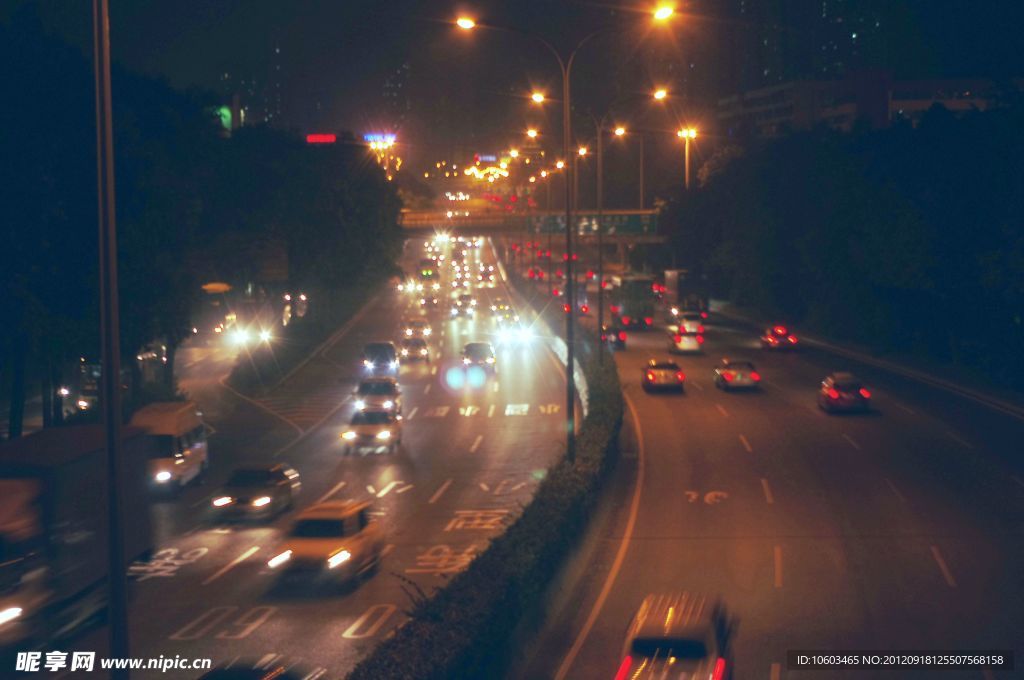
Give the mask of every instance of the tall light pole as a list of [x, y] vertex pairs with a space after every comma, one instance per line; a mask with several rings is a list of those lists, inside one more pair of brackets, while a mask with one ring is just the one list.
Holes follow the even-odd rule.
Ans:
[[[571, 110], [571, 79], [572, 67], [579, 52], [590, 40], [609, 29], [602, 29], [592, 32], [579, 41], [566, 57], [546, 40], [538, 35], [509, 28], [480, 24], [470, 17], [462, 16], [455, 21], [460, 29], [468, 31], [478, 27], [526, 36], [543, 45], [555, 58], [560, 70], [562, 82], [563, 141], [563, 159], [571, 158], [572, 133]], [[566, 343], [567, 347], [566, 372], [567, 448], [567, 457], [571, 464], [575, 462], [575, 400], [576, 396], [574, 371], [575, 365], [575, 332], [574, 325], [575, 295], [574, 286], [569, 285], [566, 292], [566, 299], [570, 312], [566, 316]], [[565, 223], [566, 281], [573, 281], [573, 232], [575, 227], [573, 219], [572, 162], [565, 162]], [[662, 6], [653, 11], [653, 18], [660, 23], [668, 20], [674, 12], [670, 7]]]

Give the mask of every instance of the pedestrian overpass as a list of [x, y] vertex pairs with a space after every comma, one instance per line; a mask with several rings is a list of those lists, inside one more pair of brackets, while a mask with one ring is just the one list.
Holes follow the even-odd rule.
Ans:
[[[400, 216], [400, 227], [409, 232], [475, 233], [511, 237], [521, 235], [526, 241], [533, 237], [565, 235], [564, 212], [537, 210], [511, 213], [498, 210], [453, 210], [421, 209], [417, 210], [403, 210]], [[574, 214], [578, 241], [588, 242], [597, 240], [599, 222], [603, 227], [603, 239], [610, 244], [664, 243], [667, 238], [657, 230], [658, 214], [656, 210], [609, 210], [603, 212], [599, 221], [597, 211], [579, 211]]]

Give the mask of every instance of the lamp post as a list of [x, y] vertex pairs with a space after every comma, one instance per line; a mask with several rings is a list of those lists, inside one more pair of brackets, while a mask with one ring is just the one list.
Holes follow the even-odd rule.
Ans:
[[[480, 24], [470, 17], [463, 16], [456, 19], [456, 24], [461, 30], [469, 31], [475, 28], [483, 28], [521, 35], [530, 38], [543, 45], [555, 58], [560, 70], [562, 86], [563, 159], [570, 159], [572, 140], [571, 101], [571, 75], [574, 62], [582, 47], [595, 37], [608, 31], [602, 28], [583, 37], [566, 56], [545, 39], [535, 34], [497, 26]], [[566, 316], [566, 371], [567, 457], [571, 464], [575, 462], [575, 362], [575, 330], [574, 326], [575, 292], [571, 284], [566, 291], [566, 299], [570, 312]], [[573, 281], [573, 232], [575, 227], [573, 219], [573, 180], [572, 163], [568, 161], [565, 165], [565, 223], [566, 281]], [[663, 22], [669, 19], [673, 13], [671, 8], [663, 5], [651, 13], [656, 21]], [[541, 94], [540, 98], [531, 97], [538, 105], [544, 101], [542, 93], [534, 93]]]
[[686, 190], [690, 189], [690, 144], [691, 140], [696, 138], [698, 132], [693, 128], [684, 128], [677, 131], [677, 136], [683, 139], [685, 144], [684, 159], [684, 186]]

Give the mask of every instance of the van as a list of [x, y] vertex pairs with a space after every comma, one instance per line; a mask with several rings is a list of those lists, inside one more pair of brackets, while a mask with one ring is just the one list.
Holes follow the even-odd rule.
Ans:
[[158, 402], [147, 405], [133, 415], [131, 425], [143, 428], [156, 439], [156, 447], [150, 455], [148, 463], [148, 477], [151, 485], [157, 488], [177, 491], [194, 480], [199, 480], [208, 467], [206, 428], [196, 404], [189, 402]]

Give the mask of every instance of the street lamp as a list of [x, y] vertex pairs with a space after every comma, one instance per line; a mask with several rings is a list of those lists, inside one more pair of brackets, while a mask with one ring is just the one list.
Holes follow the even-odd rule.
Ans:
[[690, 188], [690, 144], [691, 140], [696, 138], [698, 131], [694, 128], [683, 128], [677, 131], [677, 136], [683, 139], [685, 143], [685, 156], [684, 185], [687, 190]]
[[537, 130], [532, 128], [527, 130], [527, 136], [532, 139], [533, 139], [537, 138], [538, 134], [539, 134]]
[[511, 149], [509, 152], [509, 156], [514, 159], [519, 157], [519, 153], [518, 149]]
[[456, 24], [460, 29], [467, 30], [471, 30], [476, 26], [476, 22], [472, 19], [468, 17], [460, 17], [456, 20]]
[[532, 92], [531, 98], [534, 102], [539, 104], [545, 102], [545, 95], [540, 92]]
[[658, 21], [664, 21], [670, 18], [674, 13], [674, 7], [667, 5], [662, 5], [655, 10], [653, 14], [654, 19]]
[[560, 160], [559, 159], [556, 163], [555, 167], [560, 170], [564, 168], [566, 166], [565, 165], [564, 161]]
[[653, 94], [654, 99], [658, 100], [662, 100], [666, 98], [668, 93], [666, 89], [660, 88], [655, 90]]
[[588, 152], [588, 150], [586, 146], [580, 146], [578, 150], [578, 155], [581, 156], [586, 156]]
[[619, 126], [614, 129], [614, 134], [619, 137], [620, 137], [624, 136], [626, 132], [626, 128], [622, 126]]

